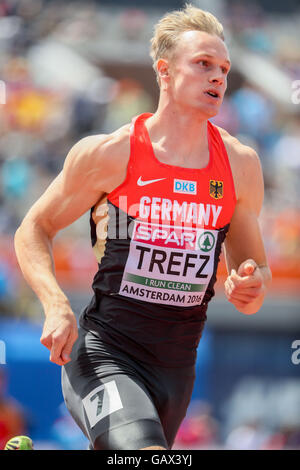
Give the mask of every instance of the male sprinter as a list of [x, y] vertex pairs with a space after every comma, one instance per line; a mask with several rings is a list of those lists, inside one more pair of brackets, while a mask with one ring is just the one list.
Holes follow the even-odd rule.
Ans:
[[[218, 113], [225, 92], [230, 63], [221, 25], [213, 15], [188, 5], [183, 10], [169, 13], [157, 24], [152, 42], [152, 54], [160, 88], [160, 100], [155, 114], [143, 114], [112, 134], [87, 137], [76, 143], [67, 156], [62, 171], [29, 211], [16, 233], [15, 242], [17, 256], [24, 276], [41, 301], [46, 315], [41, 341], [50, 351], [50, 361], [62, 366], [62, 386], [67, 407], [95, 450], [170, 449], [189, 403], [194, 383], [196, 351], [205, 322], [208, 302], [214, 296], [214, 286], [221, 247], [224, 240], [228, 276], [224, 286], [227, 299], [243, 314], [255, 314], [261, 306], [271, 277], [257, 219], [263, 202], [263, 178], [259, 159], [256, 152], [208, 121]], [[81, 315], [79, 330], [68, 300], [55, 279], [52, 252], [52, 241], [57, 232], [72, 223], [90, 209], [91, 239], [100, 266], [93, 280], [94, 296]]]

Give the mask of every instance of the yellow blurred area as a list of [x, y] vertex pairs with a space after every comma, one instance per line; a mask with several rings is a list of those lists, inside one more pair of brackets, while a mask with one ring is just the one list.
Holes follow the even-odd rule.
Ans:
[[54, 105], [53, 100], [48, 94], [31, 89], [16, 91], [11, 94], [7, 102], [6, 114], [7, 118], [14, 127], [32, 131], [41, 131], [43, 128], [48, 117], [52, 110]]

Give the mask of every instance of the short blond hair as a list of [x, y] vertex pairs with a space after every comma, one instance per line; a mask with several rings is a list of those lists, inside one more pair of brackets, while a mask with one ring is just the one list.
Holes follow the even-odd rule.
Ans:
[[195, 30], [202, 31], [214, 35], [216, 35], [224, 41], [225, 39], [222, 25], [214, 15], [208, 12], [193, 6], [190, 4], [186, 4], [184, 9], [171, 12], [164, 15], [160, 21], [156, 25], [154, 29], [154, 34], [151, 40], [151, 45], [150, 54], [153, 60], [153, 66], [158, 78], [157, 69], [157, 63], [160, 58], [169, 58], [173, 51], [178, 41], [180, 34], [186, 31]]

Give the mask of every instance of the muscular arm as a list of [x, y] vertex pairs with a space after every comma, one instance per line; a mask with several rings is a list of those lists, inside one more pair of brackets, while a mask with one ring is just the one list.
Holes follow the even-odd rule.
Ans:
[[98, 199], [101, 194], [96, 189], [93, 181], [98, 172], [87, 169], [95, 158], [95, 152], [89, 140], [84, 139], [76, 144], [70, 151], [65, 161], [63, 169], [36, 203], [32, 206], [15, 235], [15, 248], [20, 267], [25, 278], [37, 295], [47, 312], [48, 305], [54, 302], [66, 301], [66, 297], [58, 286], [54, 272], [54, 264], [52, 254], [52, 241], [58, 231], [69, 225], [87, 211]]
[[[63, 169], [29, 211], [15, 234], [15, 250], [20, 267], [24, 277], [42, 303], [46, 318], [41, 341], [51, 352], [50, 360], [60, 365], [66, 363], [77, 336], [77, 327], [75, 318], [67, 298], [56, 280], [52, 249], [53, 240], [57, 232], [71, 224], [92, 207], [104, 193], [108, 193], [124, 179], [126, 168], [126, 156], [127, 140], [125, 135], [112, 136], [92, 136], [81, 140], [71, 149], [64, 163]], [[118, 161], [114, 156], [119, 154], [124, 157], [122, 162]]]
[[229, 231], [225, 241], [225, 256], [227, 268], [229, 275], [225, 283], [225, 290], [228, 300], [232, 302], [239, 311], [246, 314], [256, 313], [262, 305], [266, 291], [271, 281], [271, 272], [268, 265], [258, 219], [262, 206], [264, 194], [264, 188], [262, 171], [259, 159], [255, 151], [243, 145], [240, 149], [241, 155], [236, 155], [235, 172], [235, 178], [237, 193], [237, 202], [234, 214], [232, 218]]

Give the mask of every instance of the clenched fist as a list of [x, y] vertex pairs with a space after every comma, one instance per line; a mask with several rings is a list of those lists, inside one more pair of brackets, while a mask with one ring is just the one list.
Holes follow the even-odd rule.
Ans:
[[70, 307], [67, 303], [52, 304], [46, 313], [46, 317], [40, 342], [50, 350], [50, 361], [62, 366], [63, 365], [70, 361], [70, 356], [73, 345], [77, 339], [78, 335], [78, 330], [76, 318]]
[[264, 292], [264, 279], [260, 270], [254, 260], [248, 259], [239, 266], [238, 271], [232, 269], [230, 274], [225, 281], [225, 293], [228, 300], [241, 312], [247, 314], [255, 314], [260, 307], [259, 301], [262, 297]]

